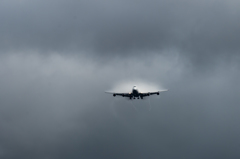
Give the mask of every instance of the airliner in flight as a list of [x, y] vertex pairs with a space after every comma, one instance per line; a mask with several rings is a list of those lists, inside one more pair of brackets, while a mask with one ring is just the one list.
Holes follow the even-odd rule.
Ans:
[[139, 91], [136, 86], [133, 86], [132, 92], [128, 93], [122, 93], [108, 92], [104, 92], [106, 93], [113, 94], [114, 98], [116, 96], [129, 97], [131, 99], [136, 99], [134, 98], [141, 99], [139, 98], [143, 99], [143, 97], [144, 97], [156, 94], [157, 95], [159, 95], [161, 91], [162, 92], [167, 91], [169, 90], [164, 90], [153, 92], [144, 92], [144, 93]]

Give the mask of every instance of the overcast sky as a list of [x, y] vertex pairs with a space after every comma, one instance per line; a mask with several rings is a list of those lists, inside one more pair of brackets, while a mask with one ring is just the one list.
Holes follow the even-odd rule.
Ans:
[[[47, 159], [84, 158], [88, 159], [105, 158], [125, 158], [210, 159], [240, 158], [240, 97], [239, 73], [240, 65], [240, 0], [203, 0], [199, 1], [193, 0], [95, 0], [43, 0], [39, 1], [27, 0], [0, 0], [0, 159]], [[145, 100], [139, 100], [131, 101], [104, 93], [104, 91], [130, 91], [135, 83], [142, 91], [165, 89], [170, 90], [157, 96], [152, 96]]]

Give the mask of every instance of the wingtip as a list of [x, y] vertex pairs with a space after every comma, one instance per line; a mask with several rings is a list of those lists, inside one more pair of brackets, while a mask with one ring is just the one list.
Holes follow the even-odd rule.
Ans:
[[160, 92], [168, 91], [170, 89], [167, 89], [163, 90], [157, 91]]
[[104, 91], [106, 92], [103, 93], [113, 94], [113, 92]]

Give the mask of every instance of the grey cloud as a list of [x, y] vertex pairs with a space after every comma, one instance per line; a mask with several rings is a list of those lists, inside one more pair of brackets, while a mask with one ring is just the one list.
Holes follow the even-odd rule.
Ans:
[[18, 2], [12, 1], [3, 1], [1, 7], [1, 19], [2, 25], [1, 30], [1, 48], [6, 50], [13, 49], [33, 49], [42, 50], [45, 52], [51, 51], [70, 52], [78, 52], [82, 51], [91, 52], [98, 55], [112, 55], [121, 55], [129, 53], [134, 54], [139, 51], [159, 51], [169, 48], [176, 48], [182, 52], [198, 58], [203, 58], [207, 55], [218, 55], [223, 53], [234, 54], [239, 51], [239, 47], [238, 43], [239, 39], [239, 12], [234, 5], [239, 5], [238, 2], [232, 1], [227, 2], [223, 1], [180, 1], [150, 1], [146, 2], [142, 1], [104, 1], [100, 2], [96, 1], [72, 1], [68, 2], [64, 1], [43, 1], [39, 2], [25, 1]]
[[[218, 69], [210, 74], [191, 74], [185, 66], [185, 62], [179, 59], [173, 64], [175, 57], [166, 57], [159, 55], [155, 57], [156, 61], [151, 65], [145, 66], [143, 71], [136, 71], [138, 66], [143, 66], [140, 61], [134, 61], [130, 58], [128, 64], [136, 66], [125, 69], [120, 67], [122, 62], [117, 60], [109, 63], [105, 67], [85, 57], [75, 58], [56, 54], [48, 57], [31, 53], [26, 56], [19, 54], [12, 55], [2, 56], [0, 69], [1, 77], [1, 108], [1, 118], [0, 123], [2, 129], [0, 135], [2, 153], [1, 158], [65, 158], [69, 157], [76, 158], [157, 158], [161, 157], [174, 158], [178, 157], [193, 158], [223, 158], [228, 157], [239, 158], [239, 129], [238, 125], [239, 117], [238, 101], [239, 88], [237, 79], [239, 75], [237, 68], [224, 64], [219, 65]], [[154, 97], [150, 98], [150, 104], [146, 101], [128, 101], [121, 98], [116, 99], [103, 92], [116, 81], [126, 79], [130, 80], [141, 79], [154, 82], [170, 88], [169, 92], [162, 93], [159, 99]], [[134, 72], [133, 76], [126, 76]], [[149, 111], [149, 105], [153, 108]], [[161, 60], [166, 62], [156, 62]], [[158, 68], [166, 68], [161, 70]]]
[[[23, 1], [0, 1], [0, 8], [0, 53], [0, 157], [4, 159], [25, 158], [171, 158], [239, 158], [239, 103], [239, 38], [239, 13], [237, 1], [161, 1], [63, 1]], [[121, 98], [115, 98], [102, 92], [112, 89], [120, 91], [118, 83], [123, 82], [127, 85], [141, 81], [137, 87], [141, 88], [141, 82], [152, 83], [160, 87], [169, 88], [168, 92], [160, 94], [160, 98], [152, 97], [148, 100], [132, 102]]]

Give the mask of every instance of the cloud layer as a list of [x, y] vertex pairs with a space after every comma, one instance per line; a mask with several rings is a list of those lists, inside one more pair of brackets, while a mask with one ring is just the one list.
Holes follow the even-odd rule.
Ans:
[[[4, 159], [25, 158], [161, 158], [240, 158], [239, 117], [239, 60], [240, 24], [238, 18], [240, 14], [238, 1], [190, 1], [186, 0], [178, 1], [116, 1], [53, 1], [31, 1], [25, 0], [17, 1], [0, 1], [0, 78], [0, 157]], [[161, 93], [160, 97], [153, 96], [146, 100], [129, 101], [122, 98], [114, 98], [108, 94], [104, 94], [105, 90], [124, 91], [131, 91], [132, 84], [136, 84], [141, 90], [169, 88], [169, 92]]]

